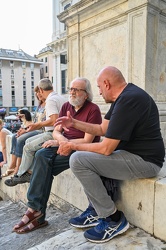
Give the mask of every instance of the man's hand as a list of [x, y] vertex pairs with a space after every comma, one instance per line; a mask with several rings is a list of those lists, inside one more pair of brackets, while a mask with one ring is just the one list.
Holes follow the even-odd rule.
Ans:
[[49, 140], [47, 141], [42, 144], [42, 148], [54, 147], [59, 146], [59, 144], [57, 140]]
[[57, 153], [61, 155], [67, 156], [71, 153], [72, 149], [71, 147], [72, 143], [70, 142], [62, 141], [64, 142], [60, 142], [60, 143]]
[[54, 125], [55, 127], [59, 125], [61, 125], [59, 126], [65, 130], [65, 131], [69, 131], [68, 127], [69, 128], [73, 126], [73, 120], [72, 116], [71, 116], [69, 111], [67, 111], [67, 116], [64, 116], [57, 119], [55, 124]]
[[28, 125], [26, 132], [28, 132], [40, 129], [42, 127], [37, 123], [32, 123]]

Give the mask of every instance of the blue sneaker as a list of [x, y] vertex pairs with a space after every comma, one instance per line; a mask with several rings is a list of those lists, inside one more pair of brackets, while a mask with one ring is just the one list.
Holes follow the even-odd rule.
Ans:
[[125, 217], [123, 213], [121, 211], [121, 219], [117, 222], [112, 221], [110, 218], [103, 219], [99, 219], [100, 221], [100, 223], [95, 227], [86, 231], [85, 230], [84, 236], [86, 239], [92, 242], [97, 243], [103, 243], [108, 241], [114, 237], [125, 232], [129, 227], [129, 224]]
[[88, 207], [79, 217], [76, 217], [69, 220], [69, 223], [73, 226], [77, 228], [86, 228], [98, 225], [99, 223], [97, 214], [95, 210], [91, 208]]

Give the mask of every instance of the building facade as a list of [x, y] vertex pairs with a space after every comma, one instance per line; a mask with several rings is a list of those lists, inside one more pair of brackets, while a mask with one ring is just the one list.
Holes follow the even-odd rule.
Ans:
[[68, 83], [68, 77], [67, 69], [68, 61], [67, 50], [68, 52], [67, 45], [67, 28], [66, 24], [63, 23], [59, 21], [58, 16], [61, 13], [79, 1], [80, 0], [72, 0], [74, 1], [68, 0], [52, 0], [52, 21], [53, 27], [52, 36], [52, 40], [53, 41], [46, 45], [49, 46], [46, 48], [47, 52], [46, 53], [45, 49], [40, 51], [39, 55], [37, 55], [37, 58], [41, 60], [43, 59], [43, 67], [47, 66], [45, 62], [46, 57], [50, 59], [50, 63], [47, 68], [48, 72], [48, 76], [47, 74], [43, 75], [46, 76], [52, 81], [55, 91], [56, 91], [60, 94], [66, 94], [66, 91], [69, 84]]
[[43, 62], [40, 69], [41, 73], [41, 78], [46, 77], [47, 77], [52, 81], [54, 88], [54, 90], [58, 92], [60, 94], [66, 94], [67, 89], [69, 85], [68, 80], [68, 75], [67, 70], [68, 66], [68, 57], [67, 52], [68, 54], [67, 39], [67, 26], [66, 24], [59, 21], [58, 17], [62, 12], [66, 11], [72, 6], [81, 0], [52, 0], [52, 23], [53, 27], [52, 34], [52, 40], [46, 47], [41, 50], [37, 56], [37, 58]]
[[39, 51], [39, 54], [35, 56], [43, 63], [40, 66], [40, 76], [41, 80], [43, 78], [49, 78], [53, 83], [53, 57], [52, 48], [48, 46]]
[[12, 114], [16, 113], [19, 108], [25, 107], [32, 111], [33, 111], [38, 103], [34, 93], [34, 88], [37, 84], [40, 79], [40, 66], [42, 62], [38, 60], [38, 59], [27, 54], [21, 50], [16, 51], [14, 50], [0, 49], [0, 107], [6, 108], [8, 114]]

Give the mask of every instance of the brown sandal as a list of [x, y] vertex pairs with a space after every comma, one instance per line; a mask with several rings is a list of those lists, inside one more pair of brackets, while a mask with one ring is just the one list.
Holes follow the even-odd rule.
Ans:
[[[28, 233], [37, 229], [44, 227], [48, 225], [48, 221], [44, 221], [43, 223], [39, 223], [37, 219], [37, 218], [35, 219], [29, 223], [25, 225], [25, 226], [21, 228], [16, 231], [14, 231], [18, 234], [23, 234]], [[31, 223], [33, 227], [32, 228], [28, 226], [30, 226]]]
[[38, 219], [44, 215], [42, 213], [36, 216], [35, 215], [37, 211], [32, 212], [28, 210], [27, 211], [24, 215], [26, 215], [28, 218], [29, 219], [27, 223], [25, 223], [25, 222], [21, 220], [18, 224], [15, 225], [12, 231], [15, 232], [23, 227], [27, 225], [31, 222], [36, 219]]

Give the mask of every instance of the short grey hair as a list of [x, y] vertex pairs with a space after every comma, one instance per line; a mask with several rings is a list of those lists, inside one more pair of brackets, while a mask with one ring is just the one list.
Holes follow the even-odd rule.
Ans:
[[82, 77], [78, 77], [73, 80], [72, 81], [70, 84], [70, 86], [73, 82], [78, 80], [86, 82], [85, 83], [85, 89], [88, 96], [87, 100], [91, 102], [92, 102], [93, 98], [93, 95], [90, 81], [86, 78]]
[[38, 84], [38, 87], [44, 90], [48, 91], [49, 90], [53, 90], [53, 85], [51, 81], [47, 78], [44, 78], [40, 80]]

